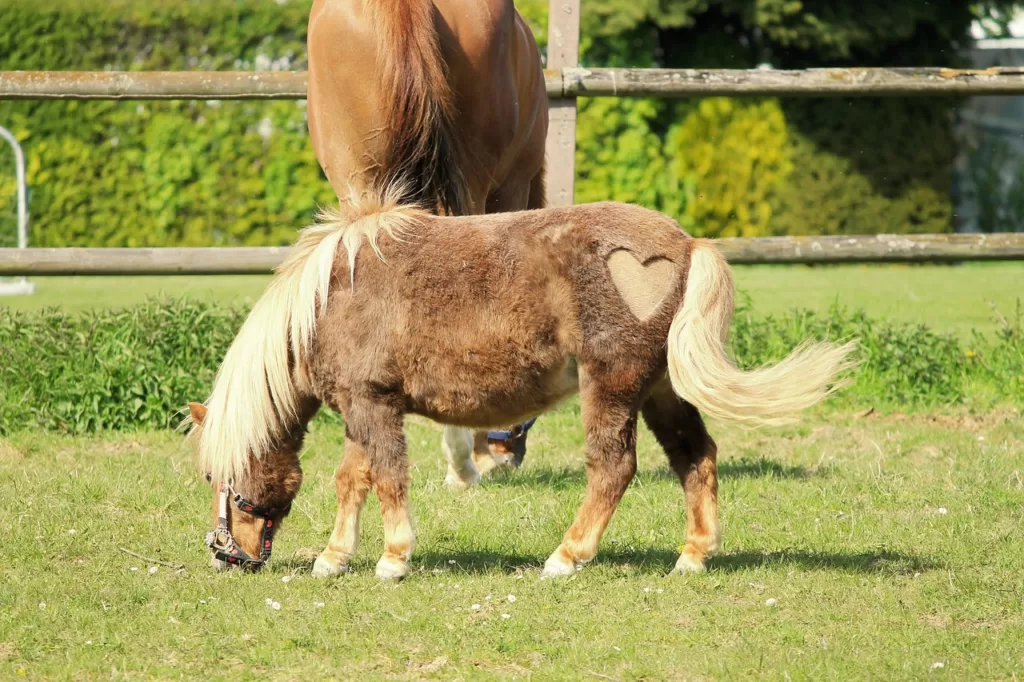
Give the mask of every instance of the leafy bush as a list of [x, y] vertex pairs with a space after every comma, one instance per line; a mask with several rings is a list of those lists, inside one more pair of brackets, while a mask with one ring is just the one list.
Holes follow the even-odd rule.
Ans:
[[[154, 300], [126, 310], [69, 314], [56, 309], [20, 314], [0, 307], [0, 433], [39, 428], [72, 433], [176, 426], [187, 401], [206, 398], [220, 362], [247, 311], [187, 300]], [[951, 336], [937, 334], [922, 326], [895, 324], [835, 308], [824, 316], [798, 310], [780, 317], [757, 317], [745, 304], [738, 307], [731, 340], [740, 365], [751, 367], [781, 358], [804, 338], [843, 339], [860, 337], [864, 363], [854, 372], [855, 383], [840, 394], [837, 405], [893, 406], [907, 411], [951, 404], [996, 401], [1024, 404], [1024, 318], [1020, 309], [1013, 320], [1005, 321], [997, 339], [976, 336], [967, 346]]]
[[735, 356], [741, 366], [752, 367], [780, 359], [805, 338], [843, 340], [858, 338], [862, 363], [852, 374], [856, 382], [842, 393], [847, 404], [886, 405], [908, 410], [985, 401], [1024, 403], [1024, 315], [1018, 302], [1016, 316], [1009, 320], [1001, 318], [1000, 330], [994, 340], [975, 332], [967, 345], [951, 334], [940, 334], [921, 324], [897, 323], [868, 317], [861, 311], [852, 312], [833, 306], [825, 316], [797, 309], [782, 317], [757, 317], [751, 312], [748, 302], [741, 302], [737, 309], [731, 337]]
[[[954, 139], [948, 122], [953, 100], [923, 99], [683, 100], [581, 99], [578, 128], [578, 202], [612, 198], [646, 205], [675, 216], [688, 231], [709, 236], [779, 234], [941, 232], [951, 230]], [[32, 244], [39, 246], [267, 245], [289, 243], [317, 206], [334, 200], [309, 144], [302, 102], [0, 102], [0, 124], [12, 129], [26, 145], [32, 194]], [[751, 68], [766, 60], [780, 68], [843, 65], [955, 65], [957, 50], [975, 12], [998, 19], [1012, 3], [939, 0], [927, 3], [754, 2], [750, 0], [583, 0], [582, 60], [592, 66]], [[143, 70], [305, 69], [305, 36], [311, 0], [107, 0], [0, 0], [0, 69]], [[15, 232], [14, 186], [9, 151], [0, 146], [0, 247], [13, 245]], [[530, 22], [543, 49], [546, 40], [547, 0], [518, 0], [517, 5]], [[996, 223], [1012, 224], [1015, 213]]]
[[37, 313], [13, 312], [0, 307], [0, 433], [27, 428], [39, 428], [76, 433], [144, 427], [169, 427], [180, 421], [179, 412], [189, 400], [206, 398], [218, 365], [245, 317], [245, 310], [214, 307], [186, 301], [155, 301], [120, 311], [103, 310], [73, 315], [54, 308]]

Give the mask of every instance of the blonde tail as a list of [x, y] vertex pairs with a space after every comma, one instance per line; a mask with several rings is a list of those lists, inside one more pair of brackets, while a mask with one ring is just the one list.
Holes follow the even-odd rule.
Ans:
[[670, 327], [668, 342], [668, 368], [672, 387], [676, 394], [710, 416], [755, 426], [770, 426], [793, 422], [796, 413], [818, 403], [840, 387], [834, 383], [836, 375], [855, 364], [848, 357], [856, 345], [855, 341], [842, 345], [826, 343], [804, 343], [778, 364], [746, 372], [739, 370], [726, 353], [725, 346], [734, 309], [734, 287], [731, 271], [723, 256], [709, 240], [697, 239], [692, 250], [684, 300]]

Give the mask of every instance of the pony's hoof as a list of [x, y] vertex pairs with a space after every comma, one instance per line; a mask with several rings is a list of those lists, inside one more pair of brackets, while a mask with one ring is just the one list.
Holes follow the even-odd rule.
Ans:
[[577, 573], [579, 569], [574, 563], [567, 561], [559, 555], [557, 551], [546, 561], [540, 577], [543, 580], [570, 576]]
[[700, 558], [684, 553], [683, 552], [678, 559], [671, 575], [678, 575], [694, 573], [703, 573], [706, 569], [705, 562]]
[[340, 563], [335, 564], [322, 556], [318, 556], [315, 562], [312, 571], [312, 576], [318, 578], [332, 577], [348, 572], [348, 566]]
[[378, 578], [382, 580], [395, 581], [400, 580], [407, 576], [411, 570], [408, 562], [392, 557], [384, 556], [379, 561], [376, 567], [376, 574]]
[[475, 472], [468, 479], [464, 479], [458, 476], [455, 472], [449, 471], [444, 480], [445, 487], [457, 491], [464, 491], [478, 484], [480, 480], [480, 474]]

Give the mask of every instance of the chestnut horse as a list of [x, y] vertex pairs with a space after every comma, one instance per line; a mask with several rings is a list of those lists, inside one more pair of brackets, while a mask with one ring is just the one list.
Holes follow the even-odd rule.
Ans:
[[[402, 200], [457, 216], [544, 207], [544, 156], [548, 119], [548, 101], [539, 50], [530, 29], [509, 0], [315, 0], [311, 11], [308, 32], [308, 118], [310, 135], [320, 164], [343, 204], [349, 193], [378, 189], [392, 182], [407, 188]], [[475, 484], [481, 473], [507, 461], [518, 467], [525, 453], [525, 433], [515, 429], [493, 433], [490, 449], [486, 431], [475, 434], [448, 426], [441, 441], [449, 462], [447, 484], [460, 488]]]
[[345, 416], [345, 458], [337, 474], [338, 508], [335, 529], [312, 571], [319, 577], [345, 572], [357, 547], [360, 511], [371, 487], [380, 499], [386, 545], [375, 572], [384, 579], [406, 576], [415, 540], [409, 510], [409, 478], [403, 422], [407, 413], [466, 428], [489, 428], [534, 417], [579, 391], [586, 450], [587, 492], [572, 525], [544, 565], [543, 578], [572, 574], [595, 555], [603, 533], [636, 470], [637, 419], [641, 414], [662, 446], [686, 493], [687, 537], [674, 571], [700, 571], [719, 544], [716, 449], [700, 414], [756, 425], [781, 423], [830, 394], [854, 344], [803, 345], [778, 364], [744, 373], [730, 361], [724, 346], [735, 305], [731, 270], [711, 241], [689, 238], [671, 218], [637, 206], [609, 203], [466, 217], [440, 217], [398, 202], [404, 191], [387, 197], [353, 196], [347, 208], [306, 229], [229, 348], [207, 404], [189, 404], [202, 466], [218, 490], [218, 528], [208, 539], [216, 561], [258, 568], [268, 557], [273, 536], [303, 480], [298, 457], [308, 422], [323, 403]]

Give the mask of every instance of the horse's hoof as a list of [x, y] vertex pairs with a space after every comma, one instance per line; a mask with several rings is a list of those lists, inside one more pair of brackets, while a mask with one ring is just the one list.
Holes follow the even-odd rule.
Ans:
[[678, 575], [694, 573], [703, 573], [706, 569], [704, 560], [685, 553], [680, 555], [673, 570], [670, 575]]
[[450, 471], [446, 476], [444, 480], [445, 487], [457, 491], [464, 491], [478, 484], [480, 480], [480, 474], [475, 472], [468, 480], [460, 477], [455, 473]]
[[384, 556], [379, 561], [376, 567], [376, 576], [382, 580], [395, 581], [400, 580], [407, 576], [411, 570], [408, 562], [392, 557]]
[[348, 572], [348, 566], [340, 563], [336, 564], [326, 559], [322, 556], [318, 556], [315, 562], [312, 571], [312, 576], [318, 578], [332, 577]]
[[545, 562], [544, 568], [540, 577], [543, 580], [571, 576], [578, 572], [579, 568], [571, 562], [565, 561], [557, 552]]

